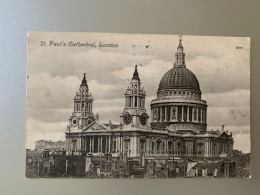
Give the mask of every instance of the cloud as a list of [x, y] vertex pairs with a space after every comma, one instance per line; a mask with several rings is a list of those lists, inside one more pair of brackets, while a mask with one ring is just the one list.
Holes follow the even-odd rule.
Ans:
[[205, 56], [198, 56], [192, 60], [187, 62], [187, 67], [195, 74], [199, 81], [201, 88], [202, 92], [207, 93], [217, 93], [231, 91], [237, 89], [249, 89], [250, 87], [249, 57], [244, 53], [236, 53], [234, 52], [229, 55], [217, 59], [209, 58]]
[[246, 107], [208, 107], [207, 114], [208, 118], [207, 119], [208, 124], [211, 125], [216, 126], [221, 124], [232, 125], [240, 126], [247, 125], [250, 123], [250, 107], [248, 106], [244, 106]]
[[207, 103], [212, 107], [231, 107], [238, 106], [236, 107], [246, 106], [250, 105], [250, 90], [238, 89], [230, 91], [219, 93], [203, 93], [201, 98], [207, 100]]
[[[113, 83], [117, 82], [110, 73], [125, 66], [133, 66], [138, 63], [144, 63], [152, 57], [148, 55], [143, 55], [127, 53], [120, 53], [116, 51], [106, 51], [98, 49], [78, 50], [74, 51], [63, 49], [62, 51], [51, 48], [47, 50], [42, 51], [42, 49], [32, 52], [29, 59], [30, 63], [36, 65], [30, 65], [29, 71], [35, 73], [45, 72], [49, 72], [54, 75], [57, 75], [62, 77], [71, 76], [71, 75], [76, 76], [83, 75], [84, 71], [86, 74], [87, 80], [96, 80], [98, 75], [98, 81], [101, 83]], [[43, 51], [48, 58], [42, 58]]]
[[250, 133], [246, 133], [242, 134], [242, 133], [240, 134], [236, 134], [233, 136], [234, 140], [234, 144], [233, 148], [236, 149], [237, 149], [246, 153], [249, 153], [251, 150], [250, 135]]

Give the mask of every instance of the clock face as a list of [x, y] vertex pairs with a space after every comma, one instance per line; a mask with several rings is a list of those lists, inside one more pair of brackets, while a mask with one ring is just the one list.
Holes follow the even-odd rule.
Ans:
[[142, 113], [140, 117], [140, 122], [142, 125], [146, 125], [147, 121], [147, 114], [146, 113]]
[[130, 124], [132, 119], [132, 116], [128, 113], [126, 114], [125, 114], [123, 118], [123, 122], [126, 124]]
[[76, 118], [73, 118], [72, 120], [72, 124], [74, 127], [78, 125], [77, 124], [78, 122]]

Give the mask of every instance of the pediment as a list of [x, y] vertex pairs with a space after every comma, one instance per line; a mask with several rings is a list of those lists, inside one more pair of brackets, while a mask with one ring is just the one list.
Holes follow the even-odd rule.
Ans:
[[224, 131], [220, 133], [219, 137], [224, 138], [229, 138], [228, 134]]
[[105, 130], [109, 130], [106, 126], [101, 123], [100, 123], [96, 121], [95, 121], [92, 123], [83, 130], [86, 131], [96, 131]]

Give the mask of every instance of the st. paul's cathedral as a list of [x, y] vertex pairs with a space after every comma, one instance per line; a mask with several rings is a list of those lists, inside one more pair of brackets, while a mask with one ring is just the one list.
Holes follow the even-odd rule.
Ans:
[[207, 130], [207, 102], [201, 99], [202, 94], [198, 80], [194, 74], [186, 67], [184, 50], [182, 44], [182, 39], [180, 39], [175, 56], [175, 60], [174, 67], [165, 73], [160, 82], [157, 92], [157, 98], [151, 101], [151, 116], [148, 115], [145, 106], [145, 100], [146, 94], [144, 89], [141, 85], [139, 74], [136, 66], [130, 83], [125, 92], [125, 106], [120, 116], [120, 124], [104, 123], [100, 123], [98, 115], [94, 115], [92, 110], [94, 99], [89, 90], [85, 74], [79, 89], [74, 98], [74, 109], [65, 132], [66, 138], [66, 149], [67, 155], [74, 155], [91, 154], [95, 156], [107, 154], [112, 154], [113, 157], [117, 157], [121, 154], [131, 158], [152, 158], [156, 159], [181, 158], [217, 158], [221, 156], [227, 157], [231, 155], [233, 151], [233, 142], [232, 133], [228, 133], [222, 125], [222, 130]]

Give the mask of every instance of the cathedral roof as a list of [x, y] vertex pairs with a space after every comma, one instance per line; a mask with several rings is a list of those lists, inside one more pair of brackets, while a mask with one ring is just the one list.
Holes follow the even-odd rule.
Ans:
[[84, 78], [83, 76], [82, 82], [80, 86], [84, 86], [88, 87], [85, 75], [87, 74], [85, 72], [84, 74]]
[[200, 92], [200, 88], [199, 83], [196, 77], [190, 70], [185, 67], [175, 67], [166, 72], [165, 74], [162, 78], [159, 85], [159, 89], [157, 90], [176, 89], [186, 89], [198, 91]]
[[177, 46], [177, 51], [175, 55], [175, 60], [174, 67], [167, 72], [165, 74], [162, 78], [159, 85], [159, 89], [157, 90], [176, 89], [185, 89], [199, 91], [200, 93], [200, 88], [199, 83], [196, 77], [190, 70], [186, 68], [185, 59], [185, 54], [183, 50], [184, 50], [182, 44], [182, 40], [180, 37], [178, 48]]
[[140, 81], [139, 74], [137, 70], [137, 64], [135, 67], [135, 73], [134, 71], [132, 79], [134, 79]]

